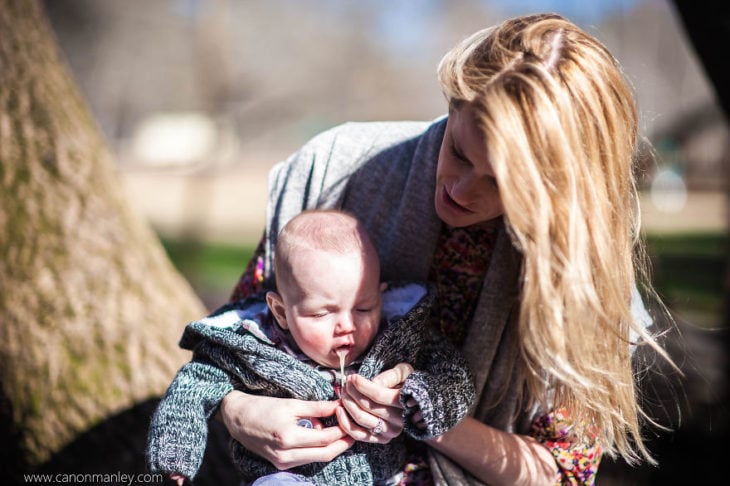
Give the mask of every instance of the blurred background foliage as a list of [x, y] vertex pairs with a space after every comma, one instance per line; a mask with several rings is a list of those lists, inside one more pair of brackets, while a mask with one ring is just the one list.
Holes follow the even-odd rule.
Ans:
[[[705, 246], [695, 248], [695, 233], [723, 235], [725, 230], [725, 169], [729, 151], [727, 124], [671, 4], [666, 0], [604, 0], [593, 2], [574, 0], [439, 0], [344, 2], [332, 0], [156, 0], [128, 2], [100, 2], [92, 0], [52, 0], [45, 3], [62, 49], [76, 79], [115, 152], [120, 174], [133, 200], [165, 240], [174, 260], [184, 269], [209, 305], [217, 306], [235, 281], [225, 262], [243, 268], [249, 249], [262, 233], [267, 172], [272, 165], [286, 157], [317, 132], [346, 121], [436, 118], [446, 110], [434, 73], [442, 53], [466, 35], [509, 16], [539, 11], [555, 11], [567, 16], [604, 41], [621, 62], [635, 87], [641, 113], [641, 133], [655, 147], [656, 159], [646, 158], [640, 174], [644, 195], [644, 227], [655, 249], [686, 247], [685, 255], [723, 258]], [[682, 265], [687, 262], [672, 258], [666, 265]], [[237, 247], [242, 261], [230, 261]]]
[[[647, 238], [649, 252], [653, 261], [654, 281], [658, 291], [669, 307], [704, 328], [712, 329], [719, 325], [719, 317], [723, 314], [724, 268], [726, 255], [727, 237], [721, 232], [685, 233], [665, 235], [649, 234]], [[188, 279], [199, 294], [210, 303], [224, 299], [231, 293], [233, 283], [238, 279], [255, 248], [255, 243], [237, 245], [209, 242], [203, 243], [187, 240], [163, 238], [162, 242], [170, 257], [177, 267]]]
[[[65, 58], [116, 156], [119, 174], [132, 201], [158, 232], [172, 260], [211, 310], [225, 302], [263, 231], [267, 171], [319, 131], [347, 121], [411, 119], [434, 119], [447, 110], [434, 74], [441, 55], [464, 36], [509, 16], [547, 10], [562, 13], [605, 42], [622, 64], [634, 86], [641, 114], [641, 134], [646, 139], [640, 171], [644, 228], [659, 293], [665, 298], [689, 344], [681, 345], [688, 385], [684, 422], [695, 427], [689, 443], [706, 452], [728, 426], [727, 406], [719, 401], [726, 386], [725, 355], [720, 338], [724, 326], [727, 247], [727, 172], [730, 150], [727, 122], [669, 0], [416, 0], [407, 2], [314, 0], [142, 0], [111, 2], [88, 0], [46, 0], [45, 5]], [[671, 460], [663, 462], [664, 477], [670, 482], [677, 480]], [[680, 450], [687, 425], [669, 440]], [[631, 481], [648, 481], [656, 473], [639, 472]], [[661, 442], [657, 447], [665, 457], [674, 457]], [[713, 392], [690, 396], [696, 388]]]
[[724, 270], [726, 262], [727, 238], [724, 233], [693, 233], [669, 235], [653, 234], [647, 235], [649, 252], [653, 256], [654, 282], [668, 306], [703, 328], [714, 329], [720, 324], [724, 309]]

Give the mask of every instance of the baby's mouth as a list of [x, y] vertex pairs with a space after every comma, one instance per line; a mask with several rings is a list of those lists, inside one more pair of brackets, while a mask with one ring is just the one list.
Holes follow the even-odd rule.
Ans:
[[342, 345], [335, 348], [335, 354], [336, 354], [340, 357], [344, 357], [346, 358], [351, 352], [353, 348], [353, 344], [345, 344], [347, 345]]

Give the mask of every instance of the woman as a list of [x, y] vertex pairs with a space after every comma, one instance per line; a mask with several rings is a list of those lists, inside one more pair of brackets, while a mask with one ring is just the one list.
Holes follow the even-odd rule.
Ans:
[[[430, 123], [381, 123], [347, 124], [319, 135], [286, 162], [272, 169], [266, 235], [234, 294], [234, 298], [272, 284], [272, 251], [279, 229], [300, 210], [316, 207], [344, 207], [364, 221], [378, 244], [384, 279], [432, 280], [439, 289], [441, 309], [433, 320], [462, 350], [476, 378], [478, 403], [469, 417], [447, 433], [429, 442], [427, 468], [437, 484], [550, 484], [560, 480], [592, 484], [602, 452], [620, 455], [630, 462], [651, 458], [640, 436], [641, 417], [631, 365], [631, 347], [638, 337], [664, 354], [645, 329], [650, 320], [634, 287], [644, 274], [639, 251], [638, 202], [632, 168], [638, 128], [635, 105], [618, 63], [601, 43], [558, 15], [535, 15], [510, 20], [471, 36], [446, 54], [439, 67], [440, 82], [449, 103], [449, 117]], [[386, 442], [401, 432], [402, 421], [396, 393], [408, 370], [399, 366], [370, 381], [355, 377], [348, 384], [348, 395], [339, 403], [269, 399], [233, 392], [224, 399], [220, 413], [232, 436], [282, 469], [309, 462], [326, 461], [346, 450], [354, 440]], [[336, 412], [341, 427], [314, 431], [298, 430], [292, 417], [326, 416]], [[372, 431], [380, 418], [387, 425], [380, 434]]]

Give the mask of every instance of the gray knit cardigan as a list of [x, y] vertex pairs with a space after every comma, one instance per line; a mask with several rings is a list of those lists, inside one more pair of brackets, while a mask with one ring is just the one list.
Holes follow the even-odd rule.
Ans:
[[[179, 472], [190, 478], [194, 477], [201, 463], [207, 439], [207, 423], [224, 396], [234, 389], [267, 396], [296, 398], [306, 400], [331, 400], [337, 398], [332, 384], [310, 365], [277, 348], [273, 322], [263, 296], [261, 294], [222, 307], [207, 318], [193, 322], [186, 327], [180, 345], [193, 351], [193, 360], [179, 371], [153, 416], [148, 437], [147, 460], [151, 472]], [[357, 372], [369, 379], [400, 362], [410, 362], [416, 370], [406, 380], [400, 393], [405, 434], [419, 440], [426, 440], [442, 434], [464, 418], [474, 398], [473, 381], [465, 363], [457, 351], [431, 329], [428, 323], [434, 298], [425, 285], [390, 285], [383, 296], [383, 323], [374, 343], [362, 361]], [[352, 448], [328, 463], [313, 463], [290, 470], [317, 484], [338, 485], [372, 485], [391, 477], [401, 469], [405, 460], [404, 435], [385, 445], [356, 442]], [[232, 458], [247, 482], [276, 471], [274, 466], [244, 448], [237, 442], [231, 440]], [[420, 409], [427, 427], [423, 430], [413, 426], [409, 418]], [[414, 407], [406, 406], [411, 397], [418, 404]], [[333, 417], [325, 420], [325, 425], [334, 425]]]

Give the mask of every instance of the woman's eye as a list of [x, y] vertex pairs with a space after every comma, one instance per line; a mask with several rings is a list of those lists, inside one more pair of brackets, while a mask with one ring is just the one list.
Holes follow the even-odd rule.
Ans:
[[359, 308], [355, 310], [360, 313], [368, 313], [372, 311], [374, 309], [370, 308]]
[[452, 153], [455, 158], [460, 162], [463, 164], [467, 165], [471, 165], [471, 162], [462, 154], [454, 147], [452, 145]]

